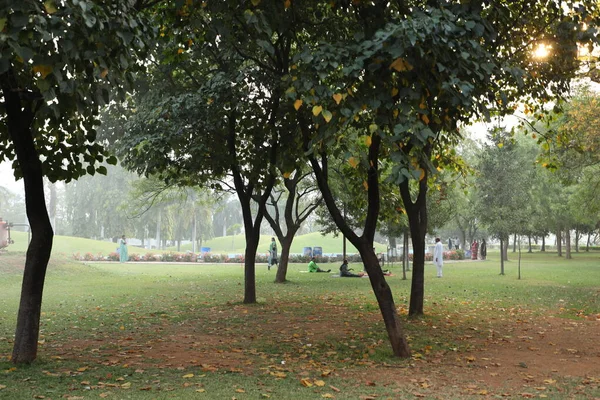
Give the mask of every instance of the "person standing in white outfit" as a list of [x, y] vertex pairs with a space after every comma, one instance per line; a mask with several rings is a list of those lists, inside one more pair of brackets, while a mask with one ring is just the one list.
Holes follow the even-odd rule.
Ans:
[[436, 238], [435, 241], [436, 243], [434, 248], [433, 259], [434, 262], [437, 267], [437, 277], [440, 278], [442, 277], [443, 257], [443, 246], [441, 242], [440, 238]]

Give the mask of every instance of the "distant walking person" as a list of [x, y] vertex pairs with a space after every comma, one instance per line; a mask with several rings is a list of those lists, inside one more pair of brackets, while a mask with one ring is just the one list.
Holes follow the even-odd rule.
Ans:
[[121, 263], [129, 261], [128, 260], [128, 253], [126, 237], [124, 234], [119, 240], [119, 258]]
[[440, 238], [436, 238], [435, 241], [436, 243], [434, 248], [433, 259], [435, 264], [437, 268], [437, 277], [440, 278], [442, 277], [443, 257], [443, 246]]
[[485, 260], [487, 255], [487, 247], [485, 239], [482, 239], [482, 242], [481, 242], [479, 251], [481, 260]]
[[274, 237], [272, 237], [269, 249], [268, 266], [268, 270], [270, 270], [271, 266], [275, 264], [278, 264], [278, 255], [276, 242]]
[[471, 259], [473, 260], [477, 260], [479, 244], [477, 241], [478, 240], [474, 240], [471, 246]]

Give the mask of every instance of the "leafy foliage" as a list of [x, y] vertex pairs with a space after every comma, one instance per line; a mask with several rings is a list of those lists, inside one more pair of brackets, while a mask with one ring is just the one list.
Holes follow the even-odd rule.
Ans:
[[[95, 164], [104, 161], [115, 164], [116, 159], [110, 156], [96, 140], [96, 127], [99, 123], [98, 109], [112, 100], [121, 98], [132, 83], [134, 75], [140, 65], [134, 59], [143, 59], [146, 51], [145, 41], [152, 35], [140, 13], [136, 12], [133, 0], [98, 2], [88, 0], [58, 1], [43, 1], [3, 2], [0, 23], [2, 30], [2, 41], [0, 45], [0, 81], [5, 97], [9, 91], [18, 94], [30, 114], [36, 149], [42, 160], [43, 173], [52, 181], [74, 179], [85, 174], [106, 173], [106, 166]], [[0, 117], [0, 160], [15, 160], [14, 149], [9, 137], [6, 117]], [[15, 175], [20, 176], [19, 168], [14, 165]]]

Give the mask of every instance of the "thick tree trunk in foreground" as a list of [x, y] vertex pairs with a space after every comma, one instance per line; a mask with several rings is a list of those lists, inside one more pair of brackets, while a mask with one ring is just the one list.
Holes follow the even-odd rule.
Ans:
[[363, 233], [360, 237], [349, 227], [344, 218], [342, 213], [335, 203], [335, 199], [328, 182], [328, 167], [326, 154], [322, 155], [320, 163], [312, 153], [309, 158], [325, 203], [334, 221], [341, 232], [359, 251], [368, 275], [382, 315], [394, 355], [400, 357], [407, 358], [412, 355], [398, 315], [391, 290], [385, 279], [376, 256], [373, 250], [373, 242], [380, 208], [379, 175], [377, 170], [379, 149], [381, 138], [373, 134], [372, 144], [369, 148], [369, 158], [371, 167], [368, 171], [367, 181], [368, 185], [368, 204]]
[[30, 127], [33, 120], [33, 113], [31, 109], [31, 104], [22, 105], [18, 94], [3, 86], [8, 129], [10, 137], [14, 144], [17, 160], [23, 176], [25, 193], [26, 211], [31, 231], [31, 240], [27, 250], [15, 336], [15, 340], [12, 355], [12, 362], [16, 364], [31, 363], [36, 359], [37, 355], [41, 309], [46, 271], [52, 248], [53, 238], [53, 232], [45, 202], [42, 166], [34, 144]]
[[280, 239], [280, 243], [282, 247], [276, 274], [275, 283], [285, 283], [287, 274], [289, 260], [289, 256], [290, 250], [295, 232], [290, 236], [288, 231], [288, 235], [282, 239]]

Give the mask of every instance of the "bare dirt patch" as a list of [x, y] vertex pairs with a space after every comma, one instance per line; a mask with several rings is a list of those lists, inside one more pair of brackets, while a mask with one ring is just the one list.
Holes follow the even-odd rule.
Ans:
[[[235, 307], [220, 312], [212, 322], [198, 320], [175, 324], [164, 323], [154, 332], [125, 332], [121, 335], [56, 344], [48, 350], [57, 356], [106, 365], [126, 365], [138, 368], [152, 367], [185, 369], [199, 368], [205, 371], [234, 371], [250, 375], [264, 373], [265, 369], [279, 369], [301, 377], [311, 370], [320, 373], [327, 370], [333, 375], [367, 385], [390, 385], [407, 388], [417, 397], [447, 398], [449, 391], [459, 396], [504, 397], [510, 396], [552, 398], [552, 394], [562, 391], [561, 382], [572, 381], [593, 391], [600, 390], [600, 322], [596, 316], [574, 320], [551, 317], [537, 317], [506, 319], [493, 327], [450, 339], [469, 344], [460, 349], [426, 350], [416, 349], [412, 359], [404, 362], [386, 361], [372, 361], [369, 357], [369, 346], [341, 359], [335, 346], [343, 345], [352, 348], [353, 344], [360, 343], [363, 333], [379, 322], [380, 316], [376, 312], [350, 316], [343, 307], [328, 306], [302, 317], [288, 309]], [[388, 345], [381, 342], [373, 344], [371, 348]], [[238, 319], [235, 325], [227, 323], [232, 319]]]

